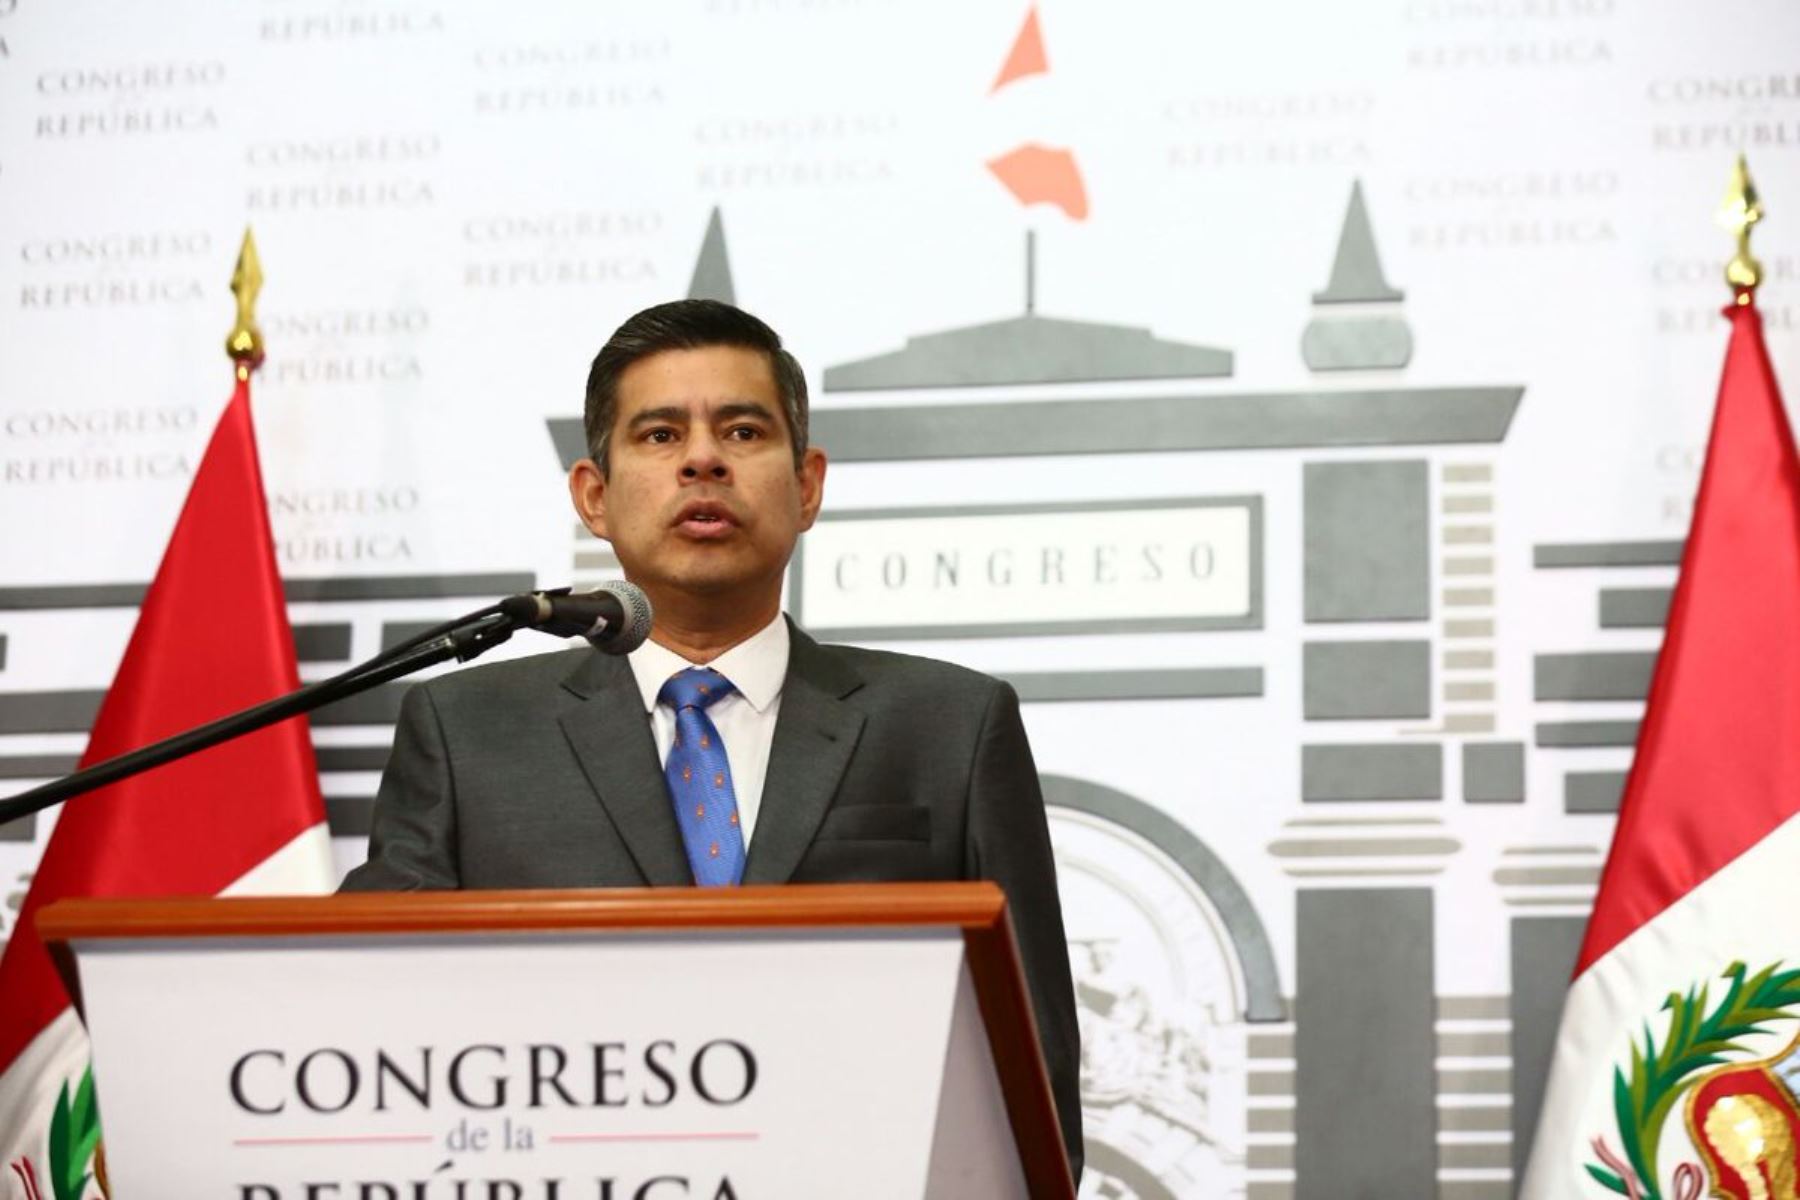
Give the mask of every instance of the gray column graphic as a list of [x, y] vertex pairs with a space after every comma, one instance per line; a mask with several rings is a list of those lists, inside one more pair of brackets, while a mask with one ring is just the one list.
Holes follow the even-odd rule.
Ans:
[[1429, 478], [1425, 460], [1309, 463], [1304, 467], [1304, 609], [1307, 622], [1424, 620], [1430, 616]]
[[1297, 896], [1296, 997], [1296, 1200], [1385, 1200], [1436, 1195], [1435, 1033], [1432, 893], [1427, 889], [1303, 889]]
[[1560, 1017], [1586, 921], [1580, 916], [1516, 917], [1511, 921], [1511, 1054], [1513, 1069], [1512, 1143], [1515, 1195], [1530, 1151], [1543, 1098]]

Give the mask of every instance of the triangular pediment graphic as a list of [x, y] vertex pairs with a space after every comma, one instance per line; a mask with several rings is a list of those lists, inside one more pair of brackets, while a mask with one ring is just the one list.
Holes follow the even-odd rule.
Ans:
[[1323, 291], [1313, 294], [1314, 303], [1356, 303], [1398, 301], [1404, 299], [1404, 293], [1390, 284], [1385, 278], [1373, 234], [1361, 185], [1360, 180], [1354, 183], [1341, 231], [1329, 283]]
[[723, 227], [721, 210], [715, 206], [711, 213], [703, 241], [690, 282], [687, 295], [691, 299], [709, 299], [735, 305], [735, 293]]
[[825, 390], [838, 391], [1091, 382], [1120, 380], [1230, 376], [1234, 361], [1230, 350], [1158, 339], [1148, 328], [1051, 318], [1028, 313], [1017, 317], [913, 337], [898, 351], [828, 367], [824, 373]]

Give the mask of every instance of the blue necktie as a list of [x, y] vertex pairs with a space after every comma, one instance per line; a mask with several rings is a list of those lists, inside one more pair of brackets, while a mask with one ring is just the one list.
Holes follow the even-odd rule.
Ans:
[[688, 668], [672, 676], [661, 688], [657, 700], [675, 711], [675, 735], [665, 766], [665, 778], [696, 883], [701, 886], [733, 886], [741, 881], [746, 853], [730, 769], [722, 739], [705, 709], [736, 689], [728, 679], [710, 668]]

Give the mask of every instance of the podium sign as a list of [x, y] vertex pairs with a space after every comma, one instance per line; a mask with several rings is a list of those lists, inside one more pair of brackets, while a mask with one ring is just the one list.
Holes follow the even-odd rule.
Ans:
[[90, 1036], [109, 1176], [117, 1196], [293, 1200], [616, 1200], [1071, 1195], [998, 889], [954, 884], [636, 892], [464, 893], [146, 902], [78, 901], [47, 908], [39, 923], [67, 972], [75, 970]]

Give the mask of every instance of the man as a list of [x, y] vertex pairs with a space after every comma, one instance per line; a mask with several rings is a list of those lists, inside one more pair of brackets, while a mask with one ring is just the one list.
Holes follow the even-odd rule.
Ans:
[[822, 500], [826, 455], [808, 444], [805, 376], [773, 330], [751, 315], [719, 302], [692, 300], [656, 306], [628, 319], [597, 355], [589, 377], [584, 421], [590, 454], [570, 471], [571, 498], [586, 527], [610, 542], [627, 577], [649, 595], [656, 616], [652, 639], [624, 660], [583, 649], [489, 665], [435, 679], [408, 691], [374, 813], [369, 860], [344, 882], [348, 890], [992, 879], [1006, 890], [1072, 1167], [1078, 1179], [1082, 1153], [1073, 993], [1043, 804], [1013, 689], [984, 675], [928, 659], [817, 644], [780, 615], [782, 580], [799, 534], [813, 525]]

